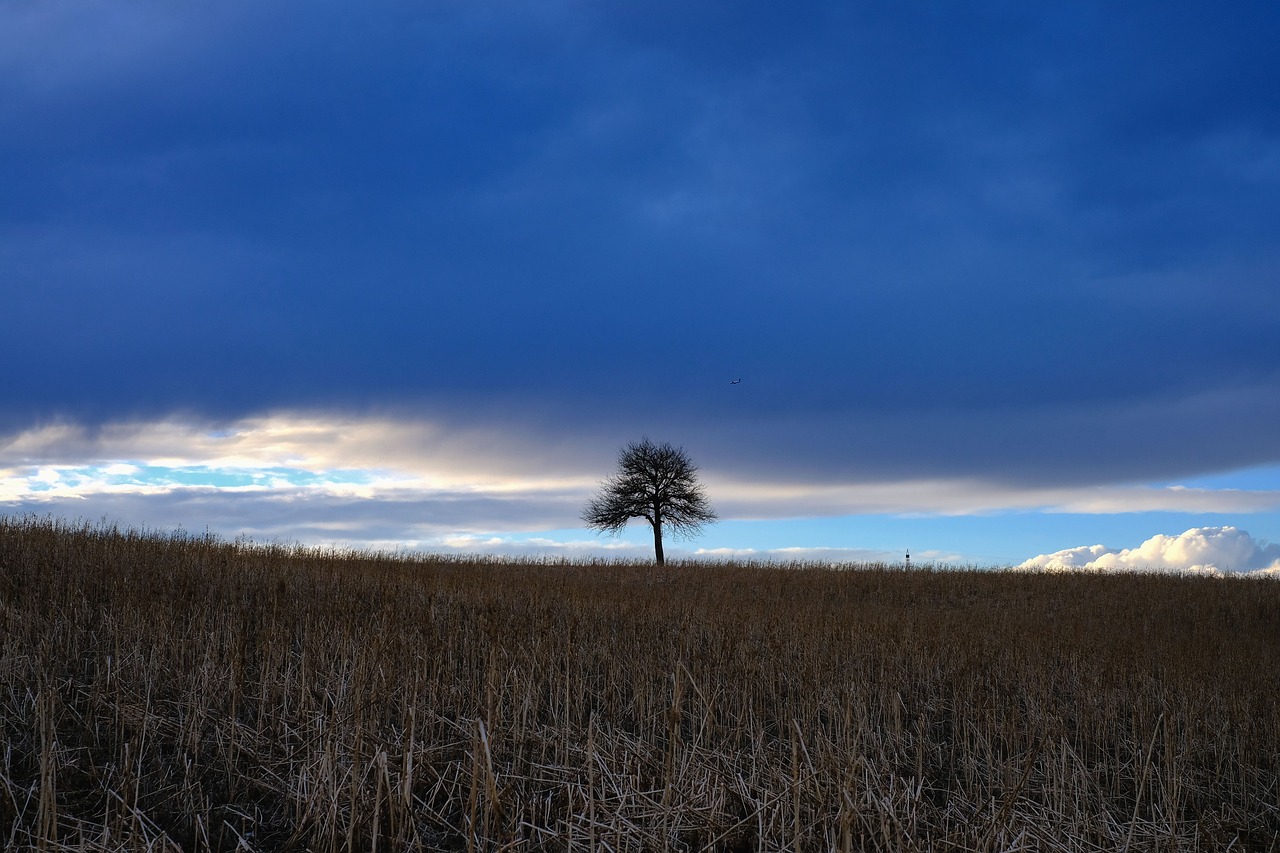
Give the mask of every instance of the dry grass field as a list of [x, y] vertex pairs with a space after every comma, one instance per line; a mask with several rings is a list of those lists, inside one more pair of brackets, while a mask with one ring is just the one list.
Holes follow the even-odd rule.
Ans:
[[1002, 571], [700, 564], [667, 566], [476, 561], [321, 551], [15, 518], [0, 519], [0, 844], [6, 849], [81, 850], [834, 851], [1280, 850], [1280, 582], [1159, 576], [1037, 575]]

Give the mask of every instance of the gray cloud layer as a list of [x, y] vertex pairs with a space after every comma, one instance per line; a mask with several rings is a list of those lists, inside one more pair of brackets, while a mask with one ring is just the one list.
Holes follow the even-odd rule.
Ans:
[[[36, 512], [168, 529], [179, 526], [253, 538], [380, 547], [480, 548], [497, 552], [538, 550], [553, 553], [619, 552], [635, 546], [605, 541], [587, 545], [570, 536], [531, 547], [519, 534], [578, 529], [581, 507], [613, 463], [563, 445], [539, 445], [520, 431], [509, 435], [491, 428], [477, 432], [413, 420], [366, 419], [310, 413], [289, 413], [231, 422], [168, 421], [109, 424], [93, 429], [64, 424], [0, 438], [0, 506], [9, 512]], [[778, 519], [865, 514], [970, 515], [1009, 511], [1067, 513], [1264, 513], [1280, 511], [1280, 490], [1097, 484], [1048, 486], [970, 477], [808, 479], [771, 477], [759, 470], [709, 463], [701, 473], [716, 509], [724, 519]], [[844, 559], [826, 551], [813, 551], [814, 559]]]

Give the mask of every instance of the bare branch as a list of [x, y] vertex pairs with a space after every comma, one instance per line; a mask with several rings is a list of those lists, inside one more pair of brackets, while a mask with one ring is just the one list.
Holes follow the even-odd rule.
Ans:
[[581, 517], [589, 528], [616, 535], [634, 518], [644, 518], [654, 531], [656, 560], [663, 563], [662, 532], [665, 525], [682, 537], [691, 537], [717, 518], [708, 501], [697, 478], [697, 467], [683, 450], [666, 443], [656, 445], [646, 437], [623, 447], [619, 454], [618, 471], [603, 482], [600, 491], [590, 499]]

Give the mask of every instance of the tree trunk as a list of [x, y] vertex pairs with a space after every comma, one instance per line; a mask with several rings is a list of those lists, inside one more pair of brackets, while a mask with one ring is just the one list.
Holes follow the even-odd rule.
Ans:
[[656, 564], [660, 566], [664, 564], [664, 556], [662, 538], [662, 522], [660, 514], [655, 514], [653, 524], [655, 554]]

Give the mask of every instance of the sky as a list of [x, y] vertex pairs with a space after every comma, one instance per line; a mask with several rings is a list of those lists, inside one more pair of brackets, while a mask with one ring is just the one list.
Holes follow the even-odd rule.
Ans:
[[0, 512], [353, 548], [641, 558], [652, 552], [642, 521], [615, 539], [584, 529], [578, 515], [626, 443], [646, 436], [687, 450], [721, 519], [694, 539], [669, 543], [669, 557], [902, 561], [969, 565], [1244, 572], [1280, 567], [1280, 255], [1280, 11], [1271, 1], [1018, 4], [1002, 2], [592, 3], [569, 0], [308, 1], [10, 0], [0, 11]]

